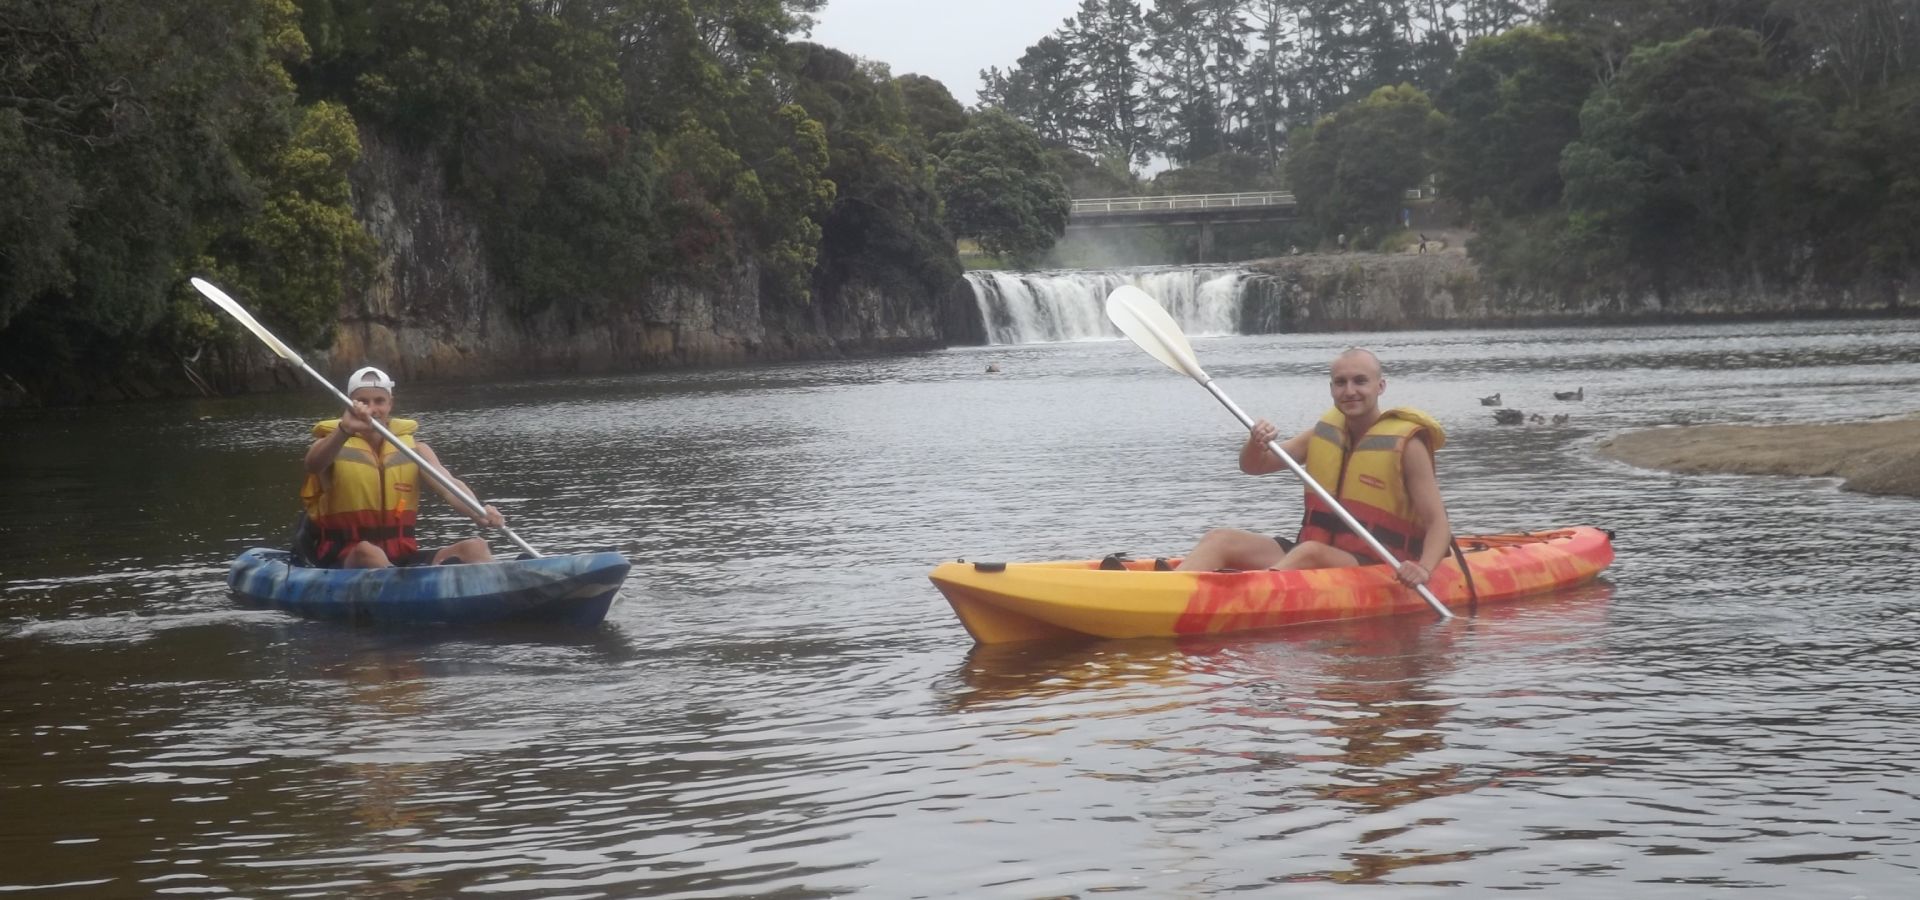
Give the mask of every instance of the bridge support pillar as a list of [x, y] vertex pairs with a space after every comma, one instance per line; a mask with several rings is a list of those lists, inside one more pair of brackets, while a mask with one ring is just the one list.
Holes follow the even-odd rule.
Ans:
[[1210, 261], [1213, 254], [1214, 231], [1212, 222], [1202, 222], [1200, 231], [1197, 263], [1204, 264]]

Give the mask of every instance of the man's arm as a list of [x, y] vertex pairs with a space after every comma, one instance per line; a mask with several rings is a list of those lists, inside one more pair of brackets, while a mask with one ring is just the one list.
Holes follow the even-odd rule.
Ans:
[[[1277, 438], [1278, 432], [1276, 427], [1262, 418], [1250, 432], [1248, 440], [1241, 450], [1239, 464], [1243, 472], [1254, 475], [1268, 474], [1285, 468], [1284, 461], [1274, 455], [1266, 445]], [[1303, 432], [1281, 444], [1283, 451], [1296, 462], [1304, 462], [1310, 432]]]
[[305, 470], [309, 475], [322, 476], [332, 464], [351, 437], [372, 431], [366, 417], [358, 410], [358, 404], [350, 404], [342, 413], [339, 426], [327, 436], [314, 441], [305, 457]]
[[1424, 573], [1417, 583], [1424, 583], [1426, 577], [1446, 556], [1451, 536], [1451, 527], [1439, 488], [1432, 454], [1424, 438], [1417, 435], [1408, 442], [1402, 460], [1404, 482], [1415, 513], [1416, 520], [1425, 524], [1422, 556], [1417, 562]]
[[[504, 519], [495, 507], [488, 505], [479, 510], [475, 510], [453, 493], [441, 485], [439, 481], [423, 475], [423, 479], [451, 506], [483, 526], [499, 528], [504, 525]], [[416, 442], [413, 449], [437, 471], [455, 484], [469, 496], [478, 496], [465, 482], [453, 476], [439, 460], [431, 448], [423, 442]]]

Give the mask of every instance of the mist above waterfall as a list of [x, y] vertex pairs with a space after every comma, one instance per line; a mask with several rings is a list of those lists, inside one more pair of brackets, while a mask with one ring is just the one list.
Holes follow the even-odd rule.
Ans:
[[1189, 335], [1224, 335], [1238, 333], [1244, 270], [1222, 266], [1026, 272], [983, 271], [967, 272], [989, 343], [998, 345], [1069, 341], [1122, 339], [1104, 315], [1104, 301], [1110, 292], [1123, 285], [1133, 285], [1156, 299]]

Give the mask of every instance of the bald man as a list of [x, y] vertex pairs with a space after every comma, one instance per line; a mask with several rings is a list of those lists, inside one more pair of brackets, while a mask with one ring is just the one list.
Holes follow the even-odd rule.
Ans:
[[[1399, 579], [1409, 586], [1423, 585], [1446, 554], [1452, 532], [1436, 479], [1433, 455], [1446, 441], [1440, 425], [1424, 412], [1404, 407], [1381, 411], [1378, 403], [1388, 384], [1379, 360], [1369, 349], [1353, 348], [1341, 353], [1330, 366], [1330, 392], [1334, 405], [1316, 425], [1279, 445], [1394, 555]], [[1177, 568], [1181, 570], [1331, 568], [1376, 563], [1364, 540], [1350, 531], [1334, 510], [1308, 488], [1305, 517], [1295, 542], [1235, 528], [1209, 531]], [[1279, 436], [1274, 424], [1259, 419], [1239, 455], [1241, 471], [1261, 476], [1287, 467], [1267, 445]]]

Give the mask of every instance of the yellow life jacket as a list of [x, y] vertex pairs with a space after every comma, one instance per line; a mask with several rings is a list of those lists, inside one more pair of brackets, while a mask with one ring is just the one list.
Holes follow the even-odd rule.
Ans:
[[[1415, 436], [1423, 436], [1430, 451], [1438, 451], [1445, 443], [1444, 431], [1436, 420], [1419, 410], [1403, 407], [1389, 410], [1350, 447], [1345, 415], [1336, 408], [1325, 413], [1309, 437], [1305, 467], [1309, 475], [1338, 499], [1343, 507], [1385, 547], [1402, 559], [1417, 559], [1424, 549], [1425, 525], [1417, 521], [1404, 479], [1402, 458], [1407, 443]], [[1306, 493], [1306, 511], [1298, 540], [1325, 542], [1369, 562], [1375, 555], [1363, 539], [1353, 533], [1333, 510], [1309, 488]]]
[[[418, 466], [398, 448], [383, 441], [378, 456], [371, 444], [356, 435], [348, 439], [333, 462], [328, 479], [309, 473], [301, 491], [302, 504], [318, 538], [312, 554], [321, 565], [336, 565], [344, 554], [362, 540], [380, 547], [395, 564], [418, 551], [416, 531], [419, 482]], [[417, 421], [395, 418], [388, 423], [389, 430], [409, 448], [414, 447]], [[328, 437], [339, 428], [339, 418], [318, 422], [311, 431], [316, 439]]]

